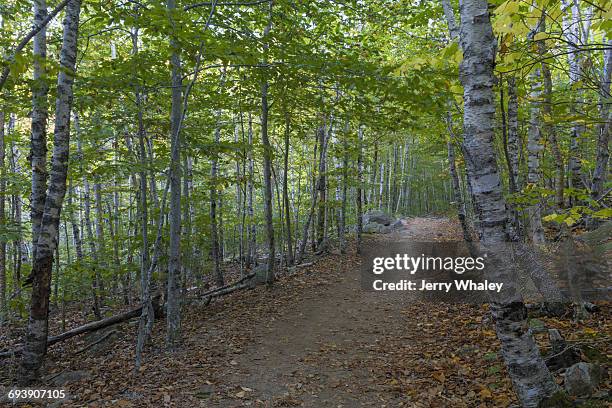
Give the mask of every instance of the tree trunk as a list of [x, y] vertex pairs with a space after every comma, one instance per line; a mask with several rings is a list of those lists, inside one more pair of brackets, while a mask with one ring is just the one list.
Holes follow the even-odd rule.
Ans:
[[[531, 188], [537, 187], [540, 181], [540, 153], [543, 148], [540, 142], [541, 135], [540, 118], [540, 104], [541, 90], [542, 86], [540, 76], [540, 67], [535, 67], [531, 75], [531, 89], [530, 96], [531, 102], [527, 148], [528, 154], [528, 170], [527, 181]], [[541, 203], [539, 202], [528, 207], [528, 213], [530, 229], [530, 238], [534, 244], [543, 244], [545, 241], [541, 217]], [[538, 22], [538, 27], [533, 31], [532, 36], [540, 32], [540, 26]]]
[[[149, 264], [148, 215], [147, 182], [147, 153], [145, 145], [146, 130], [144, 124], [142, 100], [142, 93], [138, 84], [135, 90], [136, 105], [137, 109], [138, 141], [138, 152], [140, 168], [139, 176], [140, 188], [140, 224], [142, 244], [140, 268], [141, 292], [141, 312], [139, 322], [136, 349], [135, 363], [136, 369], [140, 368], [142, 360], [142, 353], [147, 340], [151, 333], [154, 321], [154, 314], [151, 293], [151, 273]], [[132, 31], [132, 51], [135, 56], [138, 52], [138, 28]]]
[[457, 210], [458, 216], [462, 229], [463, 237], [466, 242], [472, 241], [472, 229], [468, 222], [466, 214], [466, 207], [461, 193], [461, 189], [459, 179], [459, 175], [457, 171], [456, 165], [455, 146], [454, 148], [455, 137], [453, 129], [452, 118], [450, 110], [447, 110], [447, 123], [449, 135], [447, 143], [447, 151], [449, 163], [449, 169], [451, 177], [453, 196]]
[[39, 370], [43, 362], [47, 347], [49, 301], [53, 256], [58, 239], [60, 215], [66, 188], [66, 180], [68, 168], [70, 129], [70, 116], [73, 99], [73, 85], [76, 61], [78, 28], [81, 0], [70, 0], [66, 8], [66, 13], [63, 24], [63, 38], [60, 56], [60, 69], [58, 76], [55, 116], [54, 143], [49, 189], [45, 200], [45, 204], [32, 272], [33, 280], [30, 313], [24, 349], [19, 372], [19, 382], [24, 385], [32, 383], [39, 378]]
[[254, 220], [254, 202], [253, 198], [254, 176], [253, 141], [253, 135], [252, 116], [249, 112], [248, 127], [248, 166], [247, 193], [247, 209], [249, 224], [248, 231], [248, 245], [246, 266], [249, 268], [256, 262], [256, 228]]
[[516, 77], [512, 75], [508, 77], [507, 81], [508, 91], [508, 129], [507, 146], [509, 158], [510, 176], [517, 191], [520, 190], [518, 177], [519, 171], [519, 154], [521, 143], [518, 126], [518, 101], [516, 81]]
[[356, 206], [356, 217], [357, 215], [356, 232], [357, 240], [356, 247], [356, 251], [359, 255], [361, 252], [363, 224], [363, 210], [362, 206], [363, 188], [363, 127], [361, 124], [358, 128], [358, 150], [357, 171], [357, 175]]
[[[180, 151], [180, 135], [182, 116], [182, 91], [181, 62], [179, 52], [179, 45], [173, 33], [169, 44], [172, 51], [170, 63], [171, 67], [171, 82], [172, 86], [170, 124], [171, 140], [170, 175], [170, 206], [169, 225], [170, 229], [167, 288], [167, 345], [170, 350], [176, 349], [180, 337], [181, 319], [180, 279], [181, 207], [181, 174]], [[175, 0], [167, 0], [167, 9], [171, 11], [177, 8]], [[171, 25], [175, 24], [171, 17]]]
[[92, 307], [94, 314], [97, 319], [101, 319], [101, 301], [100, 297], [101, 287], [101, 281], [99, 272], [98, 253], [96, 243], [93, 234], [93, 229], [91, 219], [91, 197], [89, 183], [86, 175], [83, 169], [83, 158], [82, 143], [81, 139], [79, 117], [75, 111], [74, 116], [74, 126], [77, 139], [77, 153], [79, 160], [79, 165], [82, 176], [83, 187], [84, 215], [85, 228], [90, 249], [90, 255], [94, 262], [92, 281]]
[[[261, 89], [261, 138], [264, 151], [263, 169], [264, 183], [264, 209], [268, 250], [268, 256], [266, 280], [267, 284], [271, 285], [275, 280], [274, 274], [275, 252], [273, 216], [272, 190], [271, 171], [273, 151], [268, 136], [268, 119], [269, 115], [268, 94], [268, 82], [266, 70], [264, 68]], [[263, 34], [264, 41], [266, 41], [272, 26], [272, 8], [273, 2], [271, 1], [269, 5], [269, 20]], [[264, 64], [267, 64], [268, 43], [264, 42]]]
[[[555, 171], [555, 193], [556, 203], [559, 208], [563, 208], [564, 204], [564, 189], [565, 185], [564, 174], [564, 163], [557, 137], [556, 128], [553, 122], [553, 105], [552, 96], [553, 86], [552, 82], [551, 71], [545, 59], [546, 51], [546, 45], [544, 40], [537, 41], [539, 57], [542, 59], [541, 66], [544, 90], [544, 99], [542, 109], [544, 120], [544, 129], [550, 143], [554, 159]], [[545, 31], [545, 15], [543, 12], [540, 22], [541, 26], [540, 30]]]
[[[0, 110], [0, 228], [2, 231], [6, 231], [6, 215], [5, 211], [6, 181], [5, 156], [6, 149], [5, 136], [5, 112]], [[5, 238], [1, 238], [0, 241], [0, 327], [4, 322], [7, 312], [6, 295], [6, 247], [7, 247]]]
[[[47, 186], [47, 149], [46, 132], [48, 112], [48, 85], [46, 79], [46, 27], [43, 27], [35, 36], [33, 42], [33, 69], [31, 131], [31, 145], [30, 160], [32, 172], [31, 209], [33, 259], [35, 259], [37, 243], [44, 209]], [[46, 0], [33, 0], [34, 24], [39, 25], [47, 16]]]
[[597, 128], [598, 132], [597, 155], [595, 169], [594, 168], [591, 190], [591, 197], [597, 201], [603, 196], [604, 190], [604, 184], [608, 178], [609, 147], [608, 147], [612, 124], [612, 117], [610, 109], [610, 90], [612, 70], [612, 39], [608, 39], [607, 48], [604, 53], [604, 64], [600, 87], [600, 114], [601, 122]]
[[[306, 221], [303, 226], [303, 232], [298, 251], [296, 257], [296, 263], [299, 264], [302, 262], [307, 244], [308, 240], [308, 234], [312, 221], [316, 207], [317, 199], [318, 195], [317, 192], [318, 190], [316, 185], [317, 181], [316, 172], [316, 164], [312, 165], [312, 177], [310, 177], [312, 185], [311, 194], [311, 204], [308, 212], [308, 216]], [[316, 153], [318, 144], [318, 138], [315, 139], [314, 157], [316, 163]]]
[[[582, 68], [583, 58], [580, 52], [583, 36], [582, 28], [584, 23], [580, 14], [580, 9], [579, 0], [562, 0], [563, 18], [563, 31], [568, 43], [568, 54], [570, 88], [582, 79]], [[568, 166], [569, 168], [569, 187], [576, 189], [584, 189], [585, 187], [581, 177], [581, 163], [579, 147], [579, 140], [584, 130], [584, 125], [574, 121], [570, 135], [570, 153]], [[571, 114], [579, 114], [579, 106], [582, 100], [579, 90], [574, 90], [573, 95], [573, 102], [570, 107]], [[567, 21], [565, 12], [570, 8], [571, 22]], [[570, 206], [575, 205], [577, 201], [574, 196], [570, 196]]]
[[326, 126], [324, 125], [318, 129], [318, 133], [320, 149], [319, 164], [319, 176], [317, 184], [318, 198], [317, 232], [316, 245], [318, 249], [323, 243], [325, 239], [325, 220], [326, 198], [326, 179], [327, 147], [328, 136], [326, 130]]
[[214, 134], [214, 143], [213, 158], [211, 164], [211, 177], [210, 200], [210, 213], [211, 235], [211, 255], [213, 263], [213, 275], [215, 278], [217, 286], [224, 286], [224, 280], [223, 273], [221, 269], [221, 253], [218, 229], [217, 214], [218, 196], [217, 191], [218, 161], [218, 152], [220, 141], [220, 128], [221, 112], [219, 109], [216, 114], [216, 120], [217, 122]]
[[[464, 54], [464, 58], [460, 66], [460, 78], [464, 88], [464, 153], [473, 196], [474, 207], [480, 221], [481, 239], [484, 246], [499, 244], [507, 241], [506, 230], [506, 208], [493, 145], [495, 105], [493, 88], [495, 81], [493, 73], [496, 43], [493, 34], [486, 0], [464, 0], [460, 8], [461, 18], [460, 39]], [[526, 310], [518, 291], [510, 289], [502, 292], [492, 300], [491, 306], [496, 323], [496, 331], [502, 347], [502, 353], [519, 400], [524, 407], [537, 407], [540, 401], [556, 392], [558, 388], [540, 355], [526, 321]], [[487, 272], [492, 281], [514, 281], [506, 275], [513, 273], [503, 268], [489, 268]]]
[[288, 179], [289, 163], [290, 139], [290, 134], [291, 130], [289, 113], [287, 112], [285, 117], [286, 121], [285, 125], [284, 145], [283, 182], [282, 192], [284, 205], [285, 221], [286, 226], [285, 230], [287, 245], [287, 257], [286, 255], [287, 266], [292, 266], [294, 261], [292, 236], [291, 219], [291, 210], [290, 208]]
[[[23, 204], [21, 194], [13, 194], [14, 209], [13, 222], [14, 222], [17, 230], [17, 238], [14, 242], [15, 248], [15, 262], [13, 280], [13, 297], [20, 299], [21, 291], [21, 273], [22, 265], [28, 262], [27, 254], [28, 254], [27, 246], [24, 241], [23, 235], [22, 216], [22, 208]], [[21, 165], [19, 161], [20, 155], [17, 144], [11, 141], [11, 172], [19, 175], [22, 171]]]

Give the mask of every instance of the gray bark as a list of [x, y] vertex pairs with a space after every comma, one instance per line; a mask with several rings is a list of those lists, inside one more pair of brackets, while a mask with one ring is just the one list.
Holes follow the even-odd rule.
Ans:
[[508, 92], [508, 133], [507, 144], [510, 167], [511, 169], [510, 176], [517, 191], [520, 190], [518, 179], [519, 171], [519, 155], [521, 143], [518, 128], [518, 102], [516, 82], [515, 76], [511, 76], [507, 78]]
[[287, 111], [286, 118], [284, 141], [284, 155], [283, 178], [283, 189], [282, 193], [283, 197], [285, 218], [286, 230], [285, 230], [287, 245], [287, 253], [286, 260], [288, 266], [292, 266], [294, 261], [292, 232], [291, 217], [291, 211], [288, 191], [289, 191], [288, 181], [289, 163], [290, 139], [291, 125], [289, 113]]
[[247, 260], [246, 264], [247, 268], [256, 262], [256, 228], [254, 220], [254, 199], [253, 195], [254, 179], [255, 175], [254, 174], [253, 143], [253, 135], [252, 116], [249, 112], [248, 125], [248, 145], [250, 146], [247, 153], [248, 167], [247, 190], [247, 209], [249, 224], [247, 233], [248, 237], [248, 241]]
[[218, 230], [217, 214], [218, 196], [217, 192], [218, 158], [218, 151], [220, 140], [220, 119], [221, 113], [219, 109], [216, 114], [216, 119], [217, 123], [214, 133], [214, 142], [215, 146], [213, 152], [212, 151], [213, 157], [211, 164], [211, 177], [210, 200], [211, 245], [212, 258], [213, 264], [213, 274], [219, 287], [224, 286], [224, 280], [223, 273], [221, 269], [221, 257], [220, 240]]
[[90, 255], [94, 262], [94, 267], [92, 279], [92, 306], [94, 314], [97, 319], [101, 319], [100, 291], [101, 287], [101, 281], [98, 266], [98, 254], [96, 242], [94, 238], [91, 217], [91, 195], [89, 182], [83, 168], [83, 158], [82, 143], [80, 133], [79, 115], [75, 112], [73, 115], [74, 127], [77, 140], [77, 152], [80, 170], [82, 174], [83, 192], [83, 197], [84, 217], [85, 229], [90, 249]]
[[[271, 285], [274, 281], [274, 273], [275, 253], [273, 217], [272, 188], [271, 171], [273, 151], [268, 136], [268, 118], [269, 114], [268, 95], [268, 86], [267, 73], [264, 69], [261, 89], [261, 139], [264, 151], [263, 164], [264, 188], [264, 209], [268, 250], [268, 256], [266, 282]], [[268, 38], [272, 25], [272, 8], [273, 2], [271, 1], [269, 7], [269, 20], [263, 34], [264, 39]], [[264, 44], [264, 54], [268, 53], [268, 45], [266, 41]], [[267, 64], [267, 55], [264, 58], [264, 63]]]

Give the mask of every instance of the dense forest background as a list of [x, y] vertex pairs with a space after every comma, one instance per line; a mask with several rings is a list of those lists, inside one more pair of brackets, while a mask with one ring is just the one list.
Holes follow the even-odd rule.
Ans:
[[[20, 378], [35, 381], [47, 347], [48, 313], [65, 323], [67, 311], [98, 321], [120, 310], [142, 306], [136, 361], [138, 367], [160, 302], [165, 307], [168, 346], [173, 349], [181, 343], [181, 309], [194, 294], [225, 287], [252, 274], [272, 286], [278, 271], [304, 262], [305, 257], [337, 249], [344, 253], [355, 234], [360, 248], [363, 214], [374, 209], [404, 217], [427, 214], [459, 216], [466, 238], [495, 239], [501, 221], [508, 240], [542, 243], [565, 230], [592, 229], [611, 216], [608, 143], [611, 123], [610, 77], [612, 70], [612, 5], [609, 0], [576, 0], [492, 1], [466, 0], [463, 6], [443, 1], [269, 1], [153, 2], [149, 1], [7, 0], [0, 5], [0, 47], [3, 51], [0, 98], [0, 325], [28, 326]], [[479, 131], [489, 132], [484, 144], [478, 144]]]

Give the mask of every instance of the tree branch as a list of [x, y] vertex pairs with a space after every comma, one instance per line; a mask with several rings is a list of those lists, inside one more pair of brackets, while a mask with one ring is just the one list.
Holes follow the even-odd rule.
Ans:
[[2, 73], [0, 76], [0, 90], [3, 88], [10, 72], [10, 65], [14, 62], [16, 55], [20, 53], [34, 36], [39, 32], [62, 10], [67, 4], [70, 0], [64, 0], [56, 6], [40, 24], [35, 24], [30, 32], [22, 39], [9, 57], [5, 61], [6, 65], [3, 69]]

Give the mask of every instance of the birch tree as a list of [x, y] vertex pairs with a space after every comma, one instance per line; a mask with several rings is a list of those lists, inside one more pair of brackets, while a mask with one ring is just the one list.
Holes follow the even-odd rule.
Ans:
[[55, 113], [54, 142], [51, 170], [39, 235], [36, 245], [36, 256], [33, 260], [32, 279], [32, 294], [26, 339], [20, 367], [19, 380], [21, 384], [28, 384], [37, 380], [47, 347], [48, 319], [51, 276], [55, 250], [58, 243], [60, 214], [66, 189], [66, 180], [68, 168], [71, 111], [73, 99], [73, 86], [75, 70], [80, 9], [81, 5], [80, 0], [70, 0], [67, 5], [63, 25], [63, 34], [60, 61], [61, 69], [58, 74]]
[[[460, 79], [464, 88], [464, 147], [467, 170], [471, 185], [475, 211], [480, 221], [480, 239], [485, 246], [500, 244], [507, 241], [506, 225], [507, 213], [493, 146], [495, 103], [493, 88], [495, 84], [493, 69], [495, 63], [496, 41], [492, 30], [487, 2], [483, 0], [463, 0], [460, 9], [461, 16], [460, 41], [464, 55], [460, 68]], [[526, 310], [519, 291], [503, 291], [499, 297], [492, 299], [491, 307], [495, 320], [497, 335], [501, 343], [502, 354], [519, 400], [524, 407], [534, 407], [557, 391], [558, 387], [540, 355], [526, 320]], [[503, 278], [504, 283], [514, 278], [502, 275], [515, 273], [504, 268], [491, 267], [488, 272], [491, 277]]]

